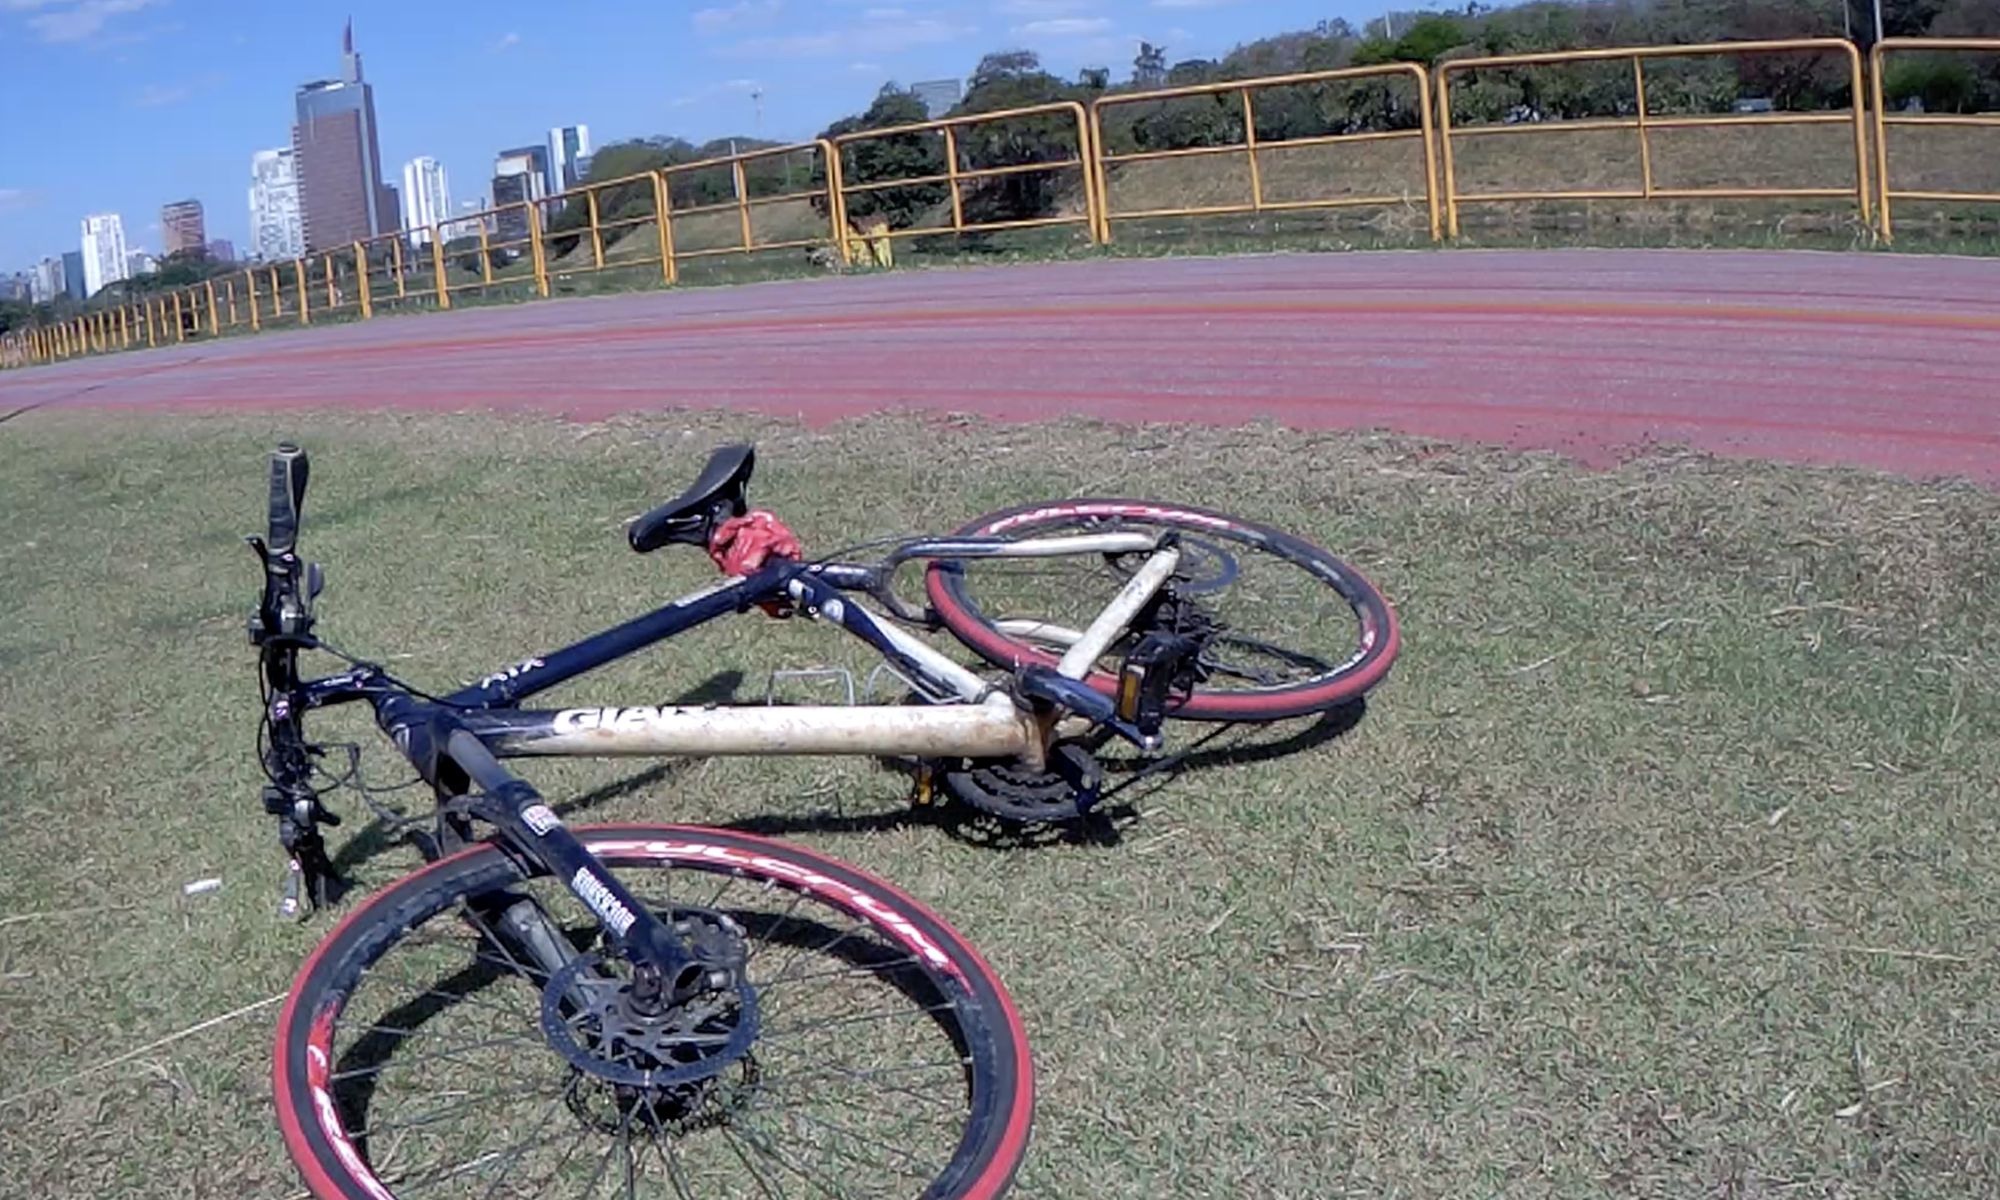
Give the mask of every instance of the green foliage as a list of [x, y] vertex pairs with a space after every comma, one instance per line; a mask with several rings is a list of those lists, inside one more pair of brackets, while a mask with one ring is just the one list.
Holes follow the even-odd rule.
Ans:
[[[842, 148], [843, 180], [849, 185], [940, 176], [946, 173], [943, 139], [936, 131], [919, 131], [858, 139]], [[879, 218], [894, 227], [908, 227], [948, 198], [948, 186], [939, 182], [855, 191], [845, 202], [850, 221], [863, 225]], [[923, 101], [892, 83], [884, 86], [866, 112], [834, 122], [821, 136], [832, 140], [853, 133], [919, 124], [929, 119]], [[824, 164], [816, 161], [812, 183], [817, 188], [825, 188]], [[827, 201], [816, 197], [814, 207], [824, 215]]]

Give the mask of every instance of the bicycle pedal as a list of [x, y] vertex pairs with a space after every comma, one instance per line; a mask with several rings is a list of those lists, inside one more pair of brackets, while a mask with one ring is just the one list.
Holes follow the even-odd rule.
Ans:
[[780, 680], [838, 680], [842, 684], [846, 707], [856, 705], [856, 687], [852, 674], [846, 668], [826, 667], [774, 670], [769, 675], [765, 700], [766, 706], [775, 706], [777, 686]]

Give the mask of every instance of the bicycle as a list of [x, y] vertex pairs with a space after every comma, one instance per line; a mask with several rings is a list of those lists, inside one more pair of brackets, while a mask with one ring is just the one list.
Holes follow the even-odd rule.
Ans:
[[[762, 837], [690, 825], [569, 826], [504, 758], [578, 755], [858, 754], [915, 757], [947, 792], [1006, 820], [1061, 820], [1087, 813], [1100, 790], [1093, 748], [1114, 737], [1157, 756], [1167, 721], [1270, 721], [1345, 705], [1381, 682], [1398, 650], [1396, 617], [1372, 584], [1329, 553], [1277, 530], [1206, 510], [1137, 500], [1074, 500], [991, 513], [946, 536], [899, 540], [874, 564], [806, 558], [774, 515], [747, 506], [753, 447], [718, 449], [687, 492], [632, 522], [627, 539], [642, 554], [673, 543], [708, 549], [725, 578], [613, 628], [433, 696], [314, 634], [325, 571], [296, 552], [309, 466], [305, 451], [283, 442], [272, 455], [267, 536], [246, 538], [263, 566], [263, 594], [248, 631], [259, 657], [264, 800], [288, 857], [287, 913], [328, 907], [342, 887], [320, 829], [340, 822], [321, 798], [355, 772], [323, 783], [329, 747], [306, 740], [306, 713], [360, 701], [435, 796], [415, 840], [427, 864], [360, 901], [300, 966], [278, 1023], [273, 1084], [284, 1143], [310, 1189], [324, 1200], [372, 1200], [460, 1187], [493, 1196], [512, 1181], [536, 1195], [595, 1188], [615, 1169], [630, 1196], [643, 1166], [687, 1197], [697, 1181], [728, 1175], [747, 1193], [781, 1197], [794, 1175], [830, 1195], [872, 1194], [871, 1187], [989, 1200], [1008, 1189], [1028, 1144], [1035, 1086], [1024, 1025], [1001, 980], [959, 932], [893, 884], [813, 852]], [[526, 710], [522, 700], [699, 624], [753, 610], [835, 624], [877, 650], [915, 703], [775, 706], [645, 705]], [[1214, 616], [1250, 551], [1268, 553], [1334, 592], [1357, 624], [1354, 650], [1338, 661], [1278, 648]], [[1119, 585], [1087, 622], [1005, 614], [967, 579], [973, 565], [1086, 561]], [[934, 1063], [876, 1068], [871, 1055], [911, 1049], [924, 1024], [946, 1027]], [[910, 632], [946, 630], [997, 670], [982, 676]], [[857, 1128], [863, 1086], [889, 1094], [890, 1128]], [[899, 568], [922, 562], [928, 604], [916, 609], [894, 594]], [[462, 1096], [492, 1085], [506, 1115], [462, 1120]], [[345, 659], [346, 671], [304, 679], [298, 657], [314, 649]], [[859, 992], [896, 994], [924, 1021], [904, 1025]], [[391, 954], [406, 952], [395, 986], [378, 995]], [[464, 1033], [433, 1035], [446, 1015], [465, 1021]], [[817, 1032], [826, 1044], [800, 1050], [787, 1038]], [[800, 1134], [803, 1149], [780, 1148], [776, 1133]], [[408, 1075], [412, 1100], [384, 1092]], [[811, 1172], [839, 1161], [832, 1184]]]

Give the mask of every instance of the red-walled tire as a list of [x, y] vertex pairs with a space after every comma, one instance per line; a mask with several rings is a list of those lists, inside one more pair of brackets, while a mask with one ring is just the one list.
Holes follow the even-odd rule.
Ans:
[[[922, 904], [881, 879], [789, 844], [733, 832], [683, 825], [577, 827], [572, 830], [610, 870], [656, 867], [681, 871], [715, 889], [714, 907], [730, 887], [789, 906], [768, 933], [792, 957], [767, 959], [766, 995], [782, 983], [812, 985], [788, 995], [805, 997], [804, 1005], [826, 1001], [850, 975], [783, 977], [798, 959], [797, 941], [821, 907], [852, 922], [826, 949], [843, 941], [842, 962], [866, 953], [856, 943], [877, 940], [891, 957], [861, 968], [917, 974], [956, 1024], [944, 1070], [963, 1074], [963, 1116], [940, 1122], [942, 1168], [927, 1169], [924, 1198], [994, 1200], [1008, 1189], [1028, 1144], [1034, 1099], [1032, 1063], [1019, 1013], [988, 964], [965, 940]], [[342, 1049], [343, 1018], [386, 954], [407, 939], [415, 952], [432, 917], [455, 929], [459, 902], [537, 880], [552, 893], [564, 893], [559, 881], [529, 874], [493, 844], [482, 844], [422, 869], [369, 898], [330, 933], [299, 970], [278, 1024], [274, 1070], [275, 1097], [284, 1143], [312, 1193], [321, 1200], [387, 1200], [427, 1153], [392, 1137], [370, 1107], [391, 1067], [373, 1065], [361, 1052], [395, 1054], [436, 1015], [433, 996], [469, 1004], [473, 1021], [507, 1023], [487, 1014], [539, 989], [509, 971], [493, 971], [497, 1000], [441, 987], [420, 988], [414, 1001], [390, 1010], [394, 1025], [377, 1026]], [[753, 1163], [767, 1152], [752, 1125], [779, 1113], [796, 1124], [796, 1115], [767, 1101], [772, 1067], [764, 1065], [763, 1078], [744, 1085], [737, 1109], [714, 1125], [670, 1125], [645, 1101], [651, 1133], [627, 1115], [620, 1135], [681, 1139], [640, 1156], [642, 1168], [670, 1173], [705, 1145], [692, 1139], [711, 1135], [744, 1159], [742, 1188], [759, 1195]], [[527, 1036], [492, 1068], [463, 1066], [473, 1081], [518, 1073], [568, 1081], [572, 1068], [546, 1043]], [[572, 1118], [580, 1144], [610, 1132], [583, 1119], [590, 1101], [572, 1105], [567, 1082], [556, 1090], [535, 1131], [568, 1137]], [[558, 1200], [568, 1192], [529, 1177], [495, 1179], [494, 1168], [465, 1172], [466, 1195], [521, 1194]], [[841, 1066], [802, 1055], [780, 1060], [780, 1081], [817, 1071], [815, 1096], [841, 1088]], [[788, 1194], [802, 1186], [797, 1175], [815, 1164], [795, 1153], [764, 1161], [761, 1169], [786, 1178]], [[436, 1075], [453, 1067], [450, 1057], [432, 1052], [418, 1091], [425, 1103], [446, 1092]], [[866, 1193], [865, 1167], [828, 1160], [824, 1168]], [[505, 1157], [474, 1141], [452, 1151], [471, 1163], [496, 1163]], [[448, 1175], [411, 1190], [427, 1198], [450, 1193], [456, 1177]], [[519, 1125], [472, 1125], [472, 1135], [498, 1139]], [[675, 905], [703, 903], [690, 886], [671, 899]], [[474, 946], [501, 945], [487, 934], [471, 934]], [[656, 1181], [659, 1194], [674, 1194], [668, 1175]], [[787, 1007], [784, 1014], [803, 1030], [822, 1023], [805, 1023]], [[941, 1024], [940, 1011], [924, 1008], [922, 1015]], [[761, 1033], [776, 1034], [767, 1011]], [[960, 1090], [956, 1083], [941, 1088], [946, 1098]], [[377, 1154], [390, 1158], [385, 1168], [370, 1161]], [[464, 1102], [439, 1100], [445, 1112]]]
[[[1168, 717], [1186, 720], [1248, 722], [1271, 721], [1323, 712], [1357, 700], [1384, 679], [1400, 648], [1399, 626], [1391, 605], [1367, 578], [1331, 553], [1300, 538], [1259, 523], [1198, 507], [1132, 499], [1078, 499], [1019, 506], [978, 518], [955, 532], [960, 537], [1048, 536], [1116, 528], [1120, 521], [1169, 526], [1197, 537], [1224, 540], [1274, 556], [1326, 585], [1328, 601], [1350, 608], [1356, 620], [1355, 648], [1349, 657], [1314, 677], [1276, 686], [1239, 689], [1196, 687], [1167, 710]], [[1002, 631], [980, 607], [966, 573], [980, 562], [978, 558], [933, 561], [925, 576], [929, 602], [951, 634], [994, 666], [1010, 670], [1032, 664], [1054, 667], [1060, 656]], [[1101, 668], [1086, 676], [1086, 683], [1106, 695], [1115, 694], [1116, 677]]]

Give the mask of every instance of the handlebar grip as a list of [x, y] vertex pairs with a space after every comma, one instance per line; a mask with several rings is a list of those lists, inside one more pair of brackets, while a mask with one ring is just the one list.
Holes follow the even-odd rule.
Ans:
[[276, 554], [291, 554], [296, 544], [300, 515], [309, 475], [309, 462], [305, 451], [291, 442], [280, 443], [272, 455], [269, 506], [269, 548]]

